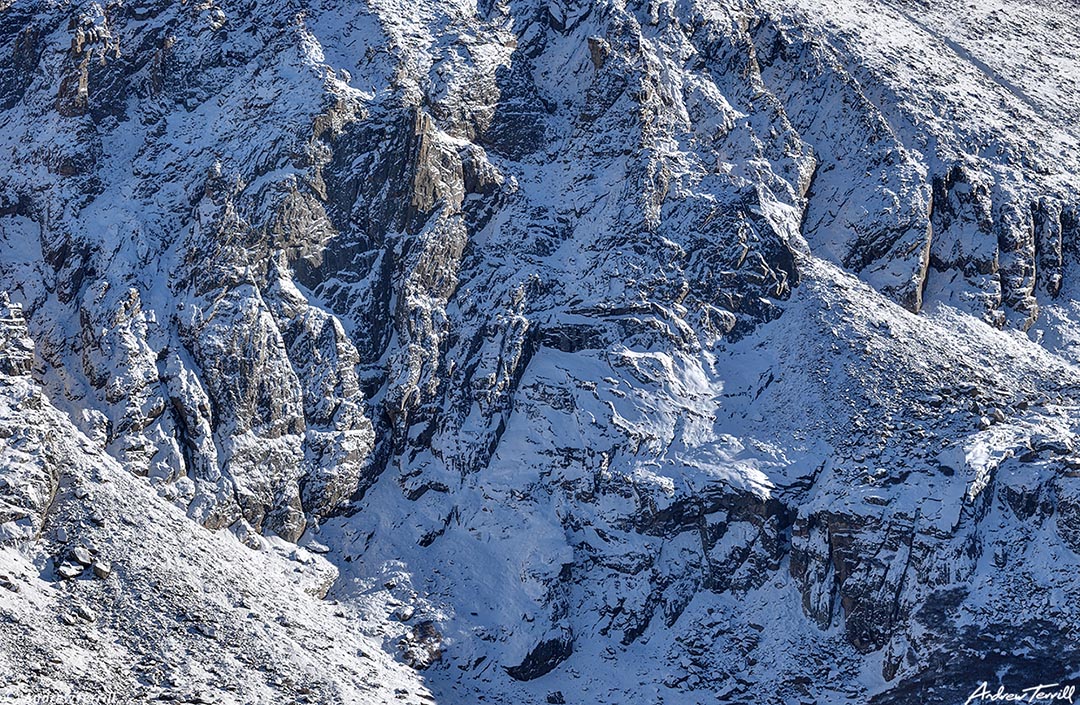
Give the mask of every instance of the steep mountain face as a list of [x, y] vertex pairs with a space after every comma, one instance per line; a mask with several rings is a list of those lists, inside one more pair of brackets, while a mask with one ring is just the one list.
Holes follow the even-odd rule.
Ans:
[[[16, 0], [0, 13], [0, 154], [0, 361], [4, 567], [17, 591], [5, 599], [2, 663], [44, 674], [61, 695], [96, 693], [106, 681], [119, 698], [196, 688], [224, 702], [431, 700], [438, 702], [957, 702], [984, 680], [1022, 686], [1077, 677], [1074, 625], [1080, 623], [1080, 456], [1074, 452], [1080, 378], [1080, 308], [1075, 301], [1080, 227], [1080, 9], [1051, 3], [792, 0], [397, 2], [306, 1], [77, 3]], [[9, 687], [26, 701], [49, 692], [42, 676]], [[113, 648], [134, 633], [145, 650]], [[145, 660], [158, 676], [133, 675]]]
[[[0, 375], [0, 462], [4, 482], [0, 487], [0, 567], [0, 615], [0, 667], [5, 675], [0, 691], [11, 702], [340, 702], [397, 703], [403, 697], [432, 698], [415, 672], [382, 651], [379, 641], [358, 628], [367, 600], [344, 604], [324, 599], [338, 572], [322, 555], [326, 547], [300, 548], [275, 537], [248, 537], [258, 551], [240, 544], [232, 533], [206, 531], [106, 453], [52, 405], [28, 373]], [[3, 331], [11, 332], [21, 320], [9, 312]], [[376, 595], [369, 603], [388, 610]]]

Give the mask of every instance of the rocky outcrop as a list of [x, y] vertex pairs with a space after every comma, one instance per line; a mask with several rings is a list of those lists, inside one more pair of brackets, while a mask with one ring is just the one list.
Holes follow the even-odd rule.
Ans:
[[[43, 539], [55, 501], [67, 525], [85, 507], [90, 564], [72, 558], [68, 539], [52, 563], [74, 593], [95, 575], [93, 590], [170, 584], [150, 562], [132, 573], [121, 551], [133, 525], [64, 490], [98, 492], [98, 476], [66, 477], [58, 440], [24, 421], [48, 397], [77, 424], [84, 453], [123, 468], [151, 518], [188, 537], [223, 528], [205, 570], [236, 560], [230, 580], [281, 548], [306, 593], [356, 607], [384, 646], [451, 698], [517, 703], [547, 692], [560, 701], [866, 702], [869, 673], [900, 702], [927, 696], [931, 672], [948, 672], [949, 697], [964, 685], [946, 655], [990, 679], [1007, 670], [977, 627], [999, 627], [1027, 673], [1058, 673], [1066, 659], [1024, 643], [1064, 644], [1076, 617], [1070, 576], [1080, 543], [1074, 487], [1076, 316], [1070, 304], [1079, 231], [1074, 99], [1068, 84], [1006, 61], [1018, 43], [1041, 42], [1069, 68], [1080, 64], [1058, 28], [1077, 23], [1073, 9], [996, 10], [993, 30], [970, 32], [957, 24], [980, 8], [857, 1], [421, 3], [414, 6], [268, 0], [234, 6], [149, 0], [132, 4], [12, 5], [0, 22], [0, 99], [6, 167], [0, 175], [0, 283], [26, 310], [0, 299], [0, 424], [5, 442], [4, 541], [25, 547]], [[235, 639], [241, 630], [215, 607], [217, 627], [191, 615], [190, 636]], [[121, 616], [64, 603], [65, 630]], [[290, 614], [256, 614], [276, 640], [294, 628]], [[147, 611], [133, 607], [138, 634], [173, 633]], [[338, 575], [288, 541], [328, 556]]]
[[874, 104], [833, 47], [819, 41], [801, 25], [767, 15], [757, 18], [749, 31], [764, 87], [773, 92], [791, 121], [792, 138], [813, 155], [814, 172], [806, 188], [801, 230], [813, 252], [839, 262], [909, 310], [917, 312], [922, 306], [933, 231], [930, 221], [930, 195], [926, 166], [903, 140], [880, 107]]
[[[4, 686], [11, 697], [32, 702], [62, 691], [75, 700], [205, 700], [227, 690], [243, 701], [340, 698], [390, 704], [403, 694], [432, 695], [408, 666], [380, 653], [379, 642], [359, 632], [357, 615], [314, 595], [338, 574], [326, 559], [292, 545], [251, 550], [237, 542], [229, 532], [209, 532], [195, 524], [140, 477], [134, 476], [84, 435], [50, 401], [29, 375], [0, 375], [0, 607], [9, 623], [0, 636], [0, 656], [13, 673]], [[92, 644], [122, 640], [122, 648], [99, 650]], [[78, 655], [78, 665], [64, 659], [59, 654]], [[189, 652], [180, 660], [171, 654]]]
[[[20, 304], [12, 302], [6, 292], [0, 292], [0, 403], [0, 467], [5, 468], [0, 478], [0, 543], [22, 547], [29, 545], [41, 535], [48, 511], [59, 485], [64, 460], [54, 430], [25, 424], [22, 415], [32, 415], [48, 403], [29, 376], [33, 362], [34, 348], [27, 331]], [[32, 458], [38, 462], [25, 462]]]
[[0, 292], [0, 373], [7, 375], [25, 375], [30, 373], [34, 357], [34, 347], [29, 335], [21, 304], [11, 301], [7, 292]]

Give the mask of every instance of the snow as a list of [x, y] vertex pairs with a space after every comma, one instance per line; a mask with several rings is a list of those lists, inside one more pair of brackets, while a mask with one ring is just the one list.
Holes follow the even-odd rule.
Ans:
[[[156, 3], [131, 10], [37, 6], [44, 50], [0, 130], [0, 285], [26, 306], [38, 351], [33, 378], [2, 379], [3, 568], [21, 591], [0, 590], [0, 664], [22, 678], [0, 686], [15, 702], [106, 693], [135, 698], [208, 691], [222, 702], [273, 702], [306, 695], [315, 702], [543, 703], [551, 693], [588, 703], [863, 702], [875, 694], [913, 697], [944, 654], [958, 670], [980, 668], [978, 629], [1004, 626], [1019, 670], [1063, 658], [1075, 608], [1080, 494], [1074, 479], [1080, 360], [1072, 244], [1057, 262], [1033, 224], [1039, 203], [1076, 203], [1078, 159], [1075, 7], [1001, 0], [970, 4], [810, 0], [566, 4], [314, 0], [301, 8], [272, 0], [248, 8]], [[105, 91], [117, 46], [132, 90], [101, 114], [59, 115], [57, 88], [74, 65], [68, 15], [94, 28], [90, 86]], [[59, 580], [55, 569], [76, 541], [113, 562], [111, 578]], [[1049, 619], [1043, 649], [1029, 646], [1027, 614]], [[532, 680], [514, 680], [546, 647], [561, 649]], [[959, 164], [967, 178], [942, 185]]]

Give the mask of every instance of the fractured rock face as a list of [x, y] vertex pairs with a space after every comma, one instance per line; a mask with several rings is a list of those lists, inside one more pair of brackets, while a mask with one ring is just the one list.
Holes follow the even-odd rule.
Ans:
[[[990, 679], [1007, 670], [975, 626], [1013, 624], [1003, 648], [1019, 653], [1028, 638], [1061, 644], [1076, 618], [1070, 574], [1080, 545], [1073, 451], [1080, 315], [1071, 304], [1080, 232], [1075, 48], [1060, 38], [1080, 21], [1074, 8], [941, 2], [926, 7], [828, 0], [423, 3], [263, 2], [233, 6], [144, 0], [133, 4], [13, 5], [0, 20], [4, 169], [0, 174], [0, 286], [25, 306], [0, 298], [1, 541], [24, 548], [49, 535], [64, 545], [55, 571], [82, 589], [123, 592], [135, 571], [99, 552], [67, 558], [82, 532], [127, 532], [95, 477], [68, 478], [55, 425], [26, 423], [50, 399], [80, 426], [79, 440], [119, 462], [137, 484], [187, 516], [247, 553], [222, 552], [243, 571], [287, 540], [319, 549], [344, 572], [341, 581], [306, 559], [288, 567], [311, 594], [362, 606], [382, 642], [444, 692], [493, 702], [578, 701], [865, 702], [871, 673], [900, 698], [921, 698], [949, 652]], [[184, 635], [225, 645], [238, 633], [220, 613], [218, 626], [193, 618]], [[66, 534], [47, 530], [55, 503], [86, 515]], [[257, 616], [279, 637], [306, 623], [284, 610]], [[1064, 604], [1035, 624], [1022, 616], [1055, 589]], [[66, 604], [66, 627], [90, 624]], [[411, 612], [372, 607], [388, 595]]]
[[33, 364], [34, 348], [28, 332], [21, 304], [11, 302], [6, 292], [0, 292], [0, 374], [11, 375], [24, 375], [29, 373]]

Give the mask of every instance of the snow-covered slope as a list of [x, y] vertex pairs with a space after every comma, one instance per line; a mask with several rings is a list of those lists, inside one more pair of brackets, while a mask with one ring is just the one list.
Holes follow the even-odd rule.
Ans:
[[0, 664], [5, 676], [0, 692], [10, 702], [146, 702], [156, 700], [235, 703], [324, 702], [329, 703], [398, 702], [404, 693], [413, 698], [430, 697], [414, 671], [386, 656], [376, 635], [364, 632], [354, 603], [342, 604], [324, 599], [338, 572], [322, 555], [324, 547], [301, 548], [274, 537], [248, 536], [248, 548], [229, 535], [196, 525], [77, 430], [27, 375], [0, 377], [0, 421], [4, 547], [0, 550], [1, 596]]
[[[207, 698], [273, 702], [287, 693], [316, 702], [429, 699], [452, 702], [954, 702], [984, 680], [1012, 685], [1075, 677], [1080, 511], [1074, 448], [1080, 363], [1077, 259], [1080, 234], [1079, 9], [1061, 3], [786, 0], [482, 0], [476, 3], [321, 0], [83, 3], [18, 0], [0, 7], [0, 117], [0, 292], [0, 357], [6, 561], [22, 589], [5, 598], [4, 659], [32, 676], [10, 687], [26, 698], [60, 687], [144, 697], [151, 688], [204, 689]], [[78, 545], [113, 563], [107, 579], [62, 578]]]

